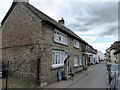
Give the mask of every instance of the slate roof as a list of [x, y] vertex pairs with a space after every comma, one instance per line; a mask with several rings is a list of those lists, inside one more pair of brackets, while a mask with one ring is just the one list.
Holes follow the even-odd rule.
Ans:
[[117, 42], [113, 42], [115, 43], [111, 45], [111, 49], [113, 49], [118, 50], [120, 47], [120, 41], [115, 41]]
[[27, 2], [13, 2], [12, 5], [5, 16], [1, 23], [2, 26], [5, 22], [7, 18], [10, 14], [14, 8], [17, 3], [21, 3], [31, 10], [31, 11], [41, 19], [42, 19], [42, 22], [51, 24], [55, 26], [61, 30], [62, 31], [68, 34], [73, 36], [79, 40], [79, 41], [84, 43], [88, 45], [90, 45], [81, 38], [74, 33], [74, 32], [63, 25], [62, 25], [58, 22], [48, 16], [33, 6]]
[[113, 42], [115, 43], [111, 45], [111, 49], [117, 50], [113, 53], [116, 54], [120, 53], [120, 41], [115, 41], [117, 42]]
[[115, 55], [119, 53], [120, 53], [120, 48], [114, 52]]
[[86, 42], [81, 38], [74, 33], [74, 32], [63, 25], [62, 25], [58, 22], [48, 16], [39, 10], [35, 8], [35, 7], [28, 3], [24, 3], [25, 6], [27, 7], [41, 19], [43, 20], [43, 22], [51, 24], [57, 27], [62, 31], [67, 33], [68, 34], [73, 36], [79, 40], [80, 41], [86, 43], [84, 44], [89, 44]]

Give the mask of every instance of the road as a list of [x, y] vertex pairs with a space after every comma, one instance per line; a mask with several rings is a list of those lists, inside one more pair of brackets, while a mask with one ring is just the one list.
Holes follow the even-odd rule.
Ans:
[[82, 78], [74, 83], [67, 88], [107, 88], [109, 85], [108, 81], [108, 77], [107, 73], [106, 66], [105, 62], [100, 62], [99, 64], [95, 66], [93, 70], [87, 75], [83, 78]]

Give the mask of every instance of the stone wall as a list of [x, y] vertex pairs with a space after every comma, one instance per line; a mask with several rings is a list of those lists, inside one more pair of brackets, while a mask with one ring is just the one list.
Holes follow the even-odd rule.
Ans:
[[41, 28], [40, 23], [41, 25], [41, 20], [35, 15], [27, 8], [23, 5], [21, 4], [23, 3], [17, 3], [17, 4], [13, 10], [8, 17], [6, 21], [2, 27], [2, 33], [3, 37], [2, 42], [2, 47], [8, 47], [19, 46], [31, 44], [36, 43], [38, 41], [41, 34], [40, 32]]
[[[33, 13], [26, 7], [21, 3], [17, 3], [17, 4], [13, 10], [10, 14], [2, 27], [2, 60], [5, 62], [9, 61], [10, 63], [9, 67], [10, 69], [10, 75], [12, 76], [16, 76], [14, 75], [18, 74], [18, 77], [21, 76], [25, 77], [25, 79], [30, 79], [31, 82], [36, 82], [37, 76], [37, 61], [39, 57], [39, 51], [42, 45], [39, 41], [43, 41], [41, 39], [41, 20]], [[38, 45], [39, 42], [39, 47]], [[18, 81], [19, 83], [19, 80]]]

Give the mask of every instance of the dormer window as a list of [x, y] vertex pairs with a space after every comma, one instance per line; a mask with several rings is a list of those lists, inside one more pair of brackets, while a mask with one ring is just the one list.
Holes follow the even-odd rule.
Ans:
[[74, 46], [75, 48], [79, 48], [79, 41], [75, 39], [74, 40]]

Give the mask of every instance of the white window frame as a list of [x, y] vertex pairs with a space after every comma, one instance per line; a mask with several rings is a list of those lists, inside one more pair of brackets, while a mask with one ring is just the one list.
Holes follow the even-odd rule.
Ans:
[[79, 65], [82, 66], [82, 57], [80, 57], [79, 60]]
[[[56, 29], [54, 31], [54, 42], [61, 43], [61, 44], [68, 45], [68, 39], [67, 35], [61, 32]], [[61, 40], [58, 39], [61, 38]]]
[[[62, 51], [56, 50], [52, 50], [52, 66], [53, 70], [55, 68], [63, 67], [64, 65], [64, 61], [67, 57], [67, 56], [66, 52], [65, 52], [61, 50]], [[57, 59], [56, 57], [57, 55]]]
[[79, 48], [80, 46], [80, 44], [78, 40], [74, 39], [74, 46], [75, 48]]
[[74, 56], [74, 67], [75, 67], [79, 66], [78, 61], [78, 59], [79, 61], [78, 56]]

